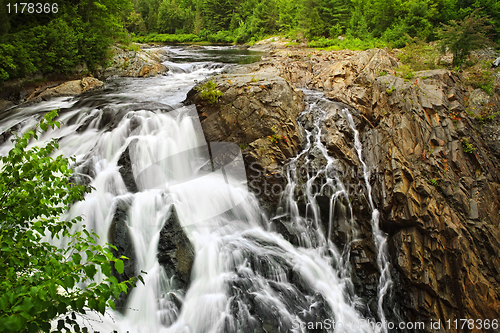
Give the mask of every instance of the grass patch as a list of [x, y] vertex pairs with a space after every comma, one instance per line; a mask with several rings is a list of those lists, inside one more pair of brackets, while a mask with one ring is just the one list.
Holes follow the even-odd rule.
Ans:
[[477, 66], [472, 67], [465, 71], [464, 75], [465, 77], [465, 83], [470, 85], [475, 88], [479, 88], [486, 92], [490, 97], [493, 93], [494, 89], [494, 82], [495, 78], [493, 70], [489, 69], [489, 63], [483, 63]]
[[401, 64], [396, 70], [397, 74], [401, 77], [406, 80], [410, 80], [410, 79], [414, 78], [415, 75], [411, 67], [407, 64]]
[[408, 66], [408, 68], [414, 71], [431, 70], [446, 67], [440, 62], [441, 56], [437, 47], [429, 45], [416, 37], [414, 38], [407, 36], [410, 40], [403, 49], [400, 50], [402, 51], [398, 56], [398, 57], [402, 64]]
[[429, 183], [434, 186], [437, 187], [439, 186], [439, 181], [435, 178], [433, 178], [429, 180]]
[[130, 43], [129, 45], [121, 44], [117, 44], [116, 46], [121, 49], [131, 51], [140, 51], [140, 46], [134, 43]]
[[340, 50], [347, 49], [355, 51], [360, 50], [365, 50], [375, 48], [382, 48], [387, 46], [386, 43], [378, 39], [373, 39], [366, 41], [356, 38], [344, 38], [344, 40], [326, 38], [322, 37], [311, 41], [308, 45], [308, 47], [313, 48], [329, 50]]
[[462, 146], [465, 153], [469, 153], [469, 154], [473, 153], [476, 149], [469, 141], [469, 138], [463, 138], [462, 141]]
[[153, 33], [146, 36], [133, 37], [133, 42], [144, 43], [180, 43], [201, 42], [205, 40], [194, 34], [159, 34]]

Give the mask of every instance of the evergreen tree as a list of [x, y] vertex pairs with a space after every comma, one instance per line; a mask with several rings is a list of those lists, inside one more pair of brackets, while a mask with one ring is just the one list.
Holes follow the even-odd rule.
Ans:
[[442, 28], [438, 30], [438, 35], [441, 39], [440, 44], [443, 54], [448, 48], [453, 54], [453, 64], [456, 66], [461, 66], [469, 55], [471, 51], [485, 47], [492, 44], [492, 43], [487, 37], [488, 32], [492, 29], [492, 25], [487, 25], [488, 17], [482, 17], [478, 16], [479, 10], [477, 9], [461, 21], [452, 20], [447, 24], [443, 24]]
[[157, 22], [157, 28], [160, 33], [167, 33], [174, 34], [178, 29], [182, 29], [185, 21], [185, 16], [183, 9], [179, 7], [175, 0], [163, 0], [159, 8]]

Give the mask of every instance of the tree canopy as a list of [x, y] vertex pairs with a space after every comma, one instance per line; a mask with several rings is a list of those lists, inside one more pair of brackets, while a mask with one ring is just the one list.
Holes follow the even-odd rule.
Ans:
[[484, 18], [486, 26], [492, 26], [490, 39], [498, 44], [500, 40], [500, 2], [493, 0], [462, 1], [454, 0], [131, 0], [64, 0], [58, 1], [58, 12], [35, 14], [13, 12], [12, 7], [16, 2], [12, 0], [0, 0], [0, 82], [34, 73], [70, 73], [76, 65], [85, 63], [91, 72], [106, 60], [108, 47], [116, 40], [130, 40], [129, 33], [140, 42], [184, 42], [201, 41], [231, 43], [251, 42], [272, 34], [284, 34], [296, 40], [306, 36], [309, 40], [335, 38], [340, 35], [364, 41], [379, 41], [393, 47], [402, 47], [414, 37], [429, 42], [439, 39], [442, 24], [449, 25], [462, 21], [474, 11], [476, 18]]
[[124, 20], [133, 10], [133, 6], [130, 0], [101, 0], [97, 1], [85, 0], [78, 1], [70, 0], [63, 0], [57, 1], [58, 6], [41, 13], [29, 13], [29, 9], [21, 6], [14, 7], [18, 2], [11, 0], [0, 0], [0, 82], [34, 73], [68, 73], [77, 65], [85, 63], [91, 71], [106, 59], [106, 51], [113, 41], [125, 35]]
[[237, 42], [260, 38], [267, 34], [280, 33], [304, 33], [308, 38], [323, 37], [336, 37], [340, 34], [363, 39], [379, 38], [397, 47], [403, 47], [408, 40], [406, 36], [415, 37], [429, 41], [436, 40], [438, 31], [442, 22], [446, 24], [454, 20], [460, 21], [473, 11], [477, 9], [477, 15], [481, 17], [488, 15], [489, 22], [496, 31], [495, 40], [500, 42], [500, 2], [489, 0], [466, 1], [448, 0], [162, 0], [135, 0], [135, 10], [140, 13], [146, 28], [145, 30], [132, 29], [136, 34], [157, 33], [197, 34], [203, 37], [218, 34], [220, 41]]

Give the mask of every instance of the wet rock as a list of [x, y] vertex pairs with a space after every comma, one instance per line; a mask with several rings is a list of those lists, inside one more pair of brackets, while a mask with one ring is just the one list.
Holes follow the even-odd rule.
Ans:
[[283, 238], [292, 244], [296, 246], [300, 246], [300, 237], [298, 234], [298, 230], [295, 230], [293, 226], [290, 222], [288, 222], [281, 218], [277, 218], [277, 219], [272, 220], [272, 224], [275, 231], [283, 236]]
[[14, 106], [15, 104], [11, 101], [3, 99], [0, 98], [0, 111], [3, 110], [7, 109]]
[[[131, 204], [131, 197], [124, 200], [117, 200], [115, 207], [115, 211], [108, 232], [108, 242], [116, 247], [118, 250], [112, 249], [113, 255], [117, 258], [124, 256], [129, 259], [123, 259], [124, 265], [124, 269], [123, 273], [119, 274], [112, 264], [112, 273], [120, 283], [138, 275], [135, 269], [135, 253], [132, 239], [126, 222], [127, 218], [128, 210]], [[127, 299], [127, 294], [121, 293], [119, 297], [115, 302], [116, 308], [120, 311], [124, 312]]]
[[130, 149], [137, 143], [137, 139], [133, 139], [121, 155], [119, 159], [117, 164], [120, 168], [119, 171], [122, 177], [126, 187], [129, 192], [136, 193], [138, 192], [138, 189], [135, 177], [134, 177], [130, 155]]
[[95, 177], [96, 174], [95, 169], [92, 158], [87, 158], [89, 159], [86, 159], [80, 164], [75, 167], [73, 175], [71, 177], [71, 181], [76, 183], [77, 184], [88, 185], [92, 182]]
[[167, 275], [173, 279], [174, 289], [180, 289], [187, 290], [190, 282], [191, 269], [194, 261], [194, 249], [189, 239], [185, 233], [180, 223], [174, 206], [172, 206], [169, 216], [160, 232], [160, 236], [158, 248], [158, 259], [160, 264], [165, 268]]

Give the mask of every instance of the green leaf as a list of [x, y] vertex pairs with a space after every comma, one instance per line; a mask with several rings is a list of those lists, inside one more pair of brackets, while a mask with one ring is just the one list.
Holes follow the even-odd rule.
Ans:
[[68, 289], [74, 288], [73, 287], [75, 283], [75, 281], [73, 277], [68, 275], [64, 279], [64, 286]]
[[108, 277], [111, 276], [111, 264], [110, 266], [109, 262], [103, 262], [101, 266], [101, 270], [104, 275]]
[[79, 265], [81, 261], [81, 259], [82, 259], [80, 254], [78, 253], [76, 253], [72, 255], [73, 262], [77, 265]]
[[85, 266], [84, 269], [86, 273], [86, 274], [91, 280], [94, 277], [97, 271], [94, 265], [90, 264], [92, 265]]
[[98, 308], [97, 310], [103, 315], [104, 315], [106, 308], [106, 304], [103, 302], [99, 302], [98, 304]]
[[52, 305], [47, 308], [47, 313], [49, 318], [54, 318], [57, 314], [57, 308], [53, 305]]
[[28, 332], [29, 333], [37, 333], [39, 329], [39, 327], [37, 323], [35, 322], [30, 322], [27, 324]]
[[119, 274], [122, 274], [124, 270], [124, 262], [122, 260], [118, 259], [117, 259], [114, 264], [115, 264], [115, 268]]
[[81, 297], [76, 300], [76, 305], [77, 309], [83, 309], [85, 305], [85, 299], [82, 297]]

